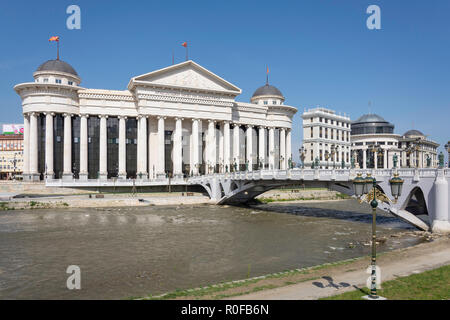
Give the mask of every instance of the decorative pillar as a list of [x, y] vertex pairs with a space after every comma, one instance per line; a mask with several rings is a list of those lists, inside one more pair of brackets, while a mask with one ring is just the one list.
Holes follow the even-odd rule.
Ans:
[[248, 164], [248, 171], [253, 171], [253, 126], [251, 125], [247, 125], [246, 137], [247, 145], [247, 154], [246, 156]]
[[430, 209], [432, 211], [430, 215], [432, 230], [433, 232], [444, 233], [450, 233], [450, 205], [448, 196], [449, 192], [448, 188], [449, 188], [448, 182], [446, 178], [444, 168], [436, 170], [437, 175], [434, 184], [434, 194], [433, 205]]
[[384, 162], [384, 169], [388, 169], [388, 153], [387, 149], [384, 149], [384, 154], [383, 158]]
[[376, 150], [374, 153], [374, 169], [378, 169], [378, 153]]
[[29, 172], [31, 181], [40, 181], [38, 170], [38, 139], [37, 116], [38, 114], [34, 112], [30, 114], [30, 130], [29, 141], [30, 157]]
[[147, 116], [141, 116], [140, 119], [140, 145], [141, 143], [140, 152], [140, 156], [138, 160], [140, 163], [140, 169], [138, 172], [138, 176], [145, 178], [147, 177], [147, 155], [148, 157], [147, 148], [147, 140], [148, 136], [147, 131]]
[[127, 117], [121, 116], [119, 116], [119, 170], [119, 179], [125, 179], [127, 178], [126, 165], [126, 121]]
[[232, 163], [233, 169], [235, 164], [236, 164], [236, 170], [240, 172], [240, 138], [239, 125], [238, 123], [234, 123], [233, 134], [233, 159]]
[[198, 175], [199, 171], [199, 165], [200, 167], [199, 160], [199, 144], [200, 140], [199, 129], [199, 120], [197, 119], [192, 119], [192, 140], [193, 138], [192, 144], [193, 148], [191, 163], [192, 168], [191, 169], [194, 175]]
[[52, 113], [45, 113], [46, 117], [46, 121], [45, 142], [45, 171], [46, 177], [51, 178], [53, 178], [54, 174], [53, 150], [53, 118], [54, 114]]
[[141, 170], [141, 160], [140, 162], [141, 156], [140, 158], [141, 150], [141, 132], [140, 128], [141, 120], [139, 120], [143, 117], [140, 115], [139, 114], [136, 118], [137, 122], [136, 134], [137, 146], [136, 151], [137, 149], [136, 156], [136, 173], [138, 177]]
[[208, 157], [207, 161], [208, 163], [211, 167], [211, 169], [208, 168], [207, 172], [210, 173], [214, 173], [216, 162], [216, 147], [215, 126], [215, 121], [213, 120], [209, 120], [208, 125], [208, 138], [207, 143]]
[[175, 122], [174, 143], [173, 160], [174, 176], [180, 178], [183, 178], [182, 165], [182, 118], [175, 118]]
[[63, 171], [63, 179], [66, 180], [72, 180], [73, 178], [72, 167], [72, 133], [71, 125], [72, 115], [70, 114], [64, 114], [64, 148]]
[[157, 173], [157, 178], [165, 178], [166, 175], [165, 170], [165, 117], [158, 116], [158, 143], [157, 150], [158, 154]]
[[107, 116], [103, 115], [100, 115], [100, 138], [99, 143], [100, 141], [99, 150], [99, 179], [104, 180], [106, 180], [108, 175], [107, 168]]
[[286, 168], [286, 134], [285, 128], [281, 128], [280, 131], [280, 168], [281, 170], [285, 170]]
[[224, 126], [223, 122], [220, 122], [219, 125], [219, 132], [218, 130], [219, 136], [219, 146], [218, 150], [219, 152], [218, 156], [219, 162], [219, 171], [220, 173], [225, 172], [224, 157]]
[[[288, 159], [289, 160], [290, 159], [291, 164], [293, 160], [292, 157], [291, 140], [291, 130], [289, 129], [287, 129], [286, 134], [286, 159], [288, 165], [289, 163]], [[341, 153], [344, 154], [344, 152]], [[289, 167], [288, 169], [290, 169]]]
[[260, 169], [264, 169], [265, 168], [266, 158], [265, 151], [266, 153], [265, 136], [265, 128], [262, 126], [260, 126], [259, 129], [259, 142], [258, 140], [259, 146], [259, 161], [258, 166]]
[[367, 149], [363, 149], [363, 169], [367, 169]]
[[270, 127], [269, 130], [269, 169], [275, 169], [275, 136], [274, 127]]
[[80, 117], [80, 170], [79, 179], [82, 180], [87, 180], [88, 178], [88, 119], [89, 115], [82, 114]]
[[24, 137], [23, 135], [24, 141], [24, 149], [23, 154], [24, 158], [23, 169], [23, 176], [26, 181], [29, 177], [28, 176], [30, 172], [30, 118], [29, 114], [24, 114]]
[[226, 172], [226, 171], [230, 172], [231, 159], [230, 154], [231, 145], [230, 144], [230, 122], [226, 121], [225, 121], [223, 125], [224, 131], [223, 129], [224, 141], [224, 153], [223, 151], [224, 159], [224, 166], [223, 171]]

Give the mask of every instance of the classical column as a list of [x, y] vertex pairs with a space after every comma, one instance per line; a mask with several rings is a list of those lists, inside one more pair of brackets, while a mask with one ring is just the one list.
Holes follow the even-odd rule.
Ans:
[[24, 137], [23, 135], [24, 143], [24, 148], [23, 155], [24, 159], [23, 168], [23, 176], [25, 180], [29, 178], [27, 176], [30, 172], [30, 118], [29, 114], [24, 114]]
[[174, 143], [173, 160], [174, 176], [177, 177], [182, 178], [183, 175], [182, 168], [182, 118], [175, 118], [175, 122]]
[[37, 118], [37, 114], [33, 112], [30, 115], [30, 129], [29, 142], [30, 156], [29, 173], [31, 177], [31, 181], [39, 181], [38, 164], [38, 137]]
[[248, 171], [253, 171], [253, 126], [251, 125], [247, 125], [246, 137], [247, 145], [247, 154], [246, 156], [248, 164]]
[[191, 169], [194, 175], [198, 175], [199, 171], [199, 120], [197, 119], [192, 119], [192, 147], [193, 147], [191, 163], [192, 168]]
[[126, 179], [127, 175], [126, 168], [126, 121], [127, 117], [121, 116], [119, 116], [119, 170], [119, 178], [122, 179]]
[[285, 170], [286, 168], [286, 134], [285, 128], [281, 128], [280, 131], [280, 168], [281, 170]]
[[72, 166], [72, 128], [71, 130], [72, 115], [70, 114], [64, 114], [64, 148], [63, 171], [63, 179], [65, 179], [69, 180], [73, 179]]
[[363, 150], [363, 169], [367, 169], [367, 149], [363, 149], [362, 152]]
[[88, 119], [89, 115], [82, 114], [80, 117], [80, 170], [79, 179], [82, 180], [87, 180], [88, 178]]
[[231, 150], [230, 141], [230, 122], [226, 121], [225, 121], [223, 125], [223, 133], [224, 149], [223, 153], [224, 159], [224, 166], [223, 171], [226, 172], [226, 171], [230, 172], [230, 167], [231, 163], [230, 158], [230, 148]]
[[274, 127], [270, 127], [269, 130], [269, 169], [275, 169], [275, 136]]
[[388, 169], [388, 153], [387, 149], [384, 149], [384, 154], [383, 158], [384, 162], [384, 169]]
[[208, 168], [207, 172], [210, 173], [214, 173], [216, 164], [216, 147], [215, 126], [215, 121], [213, 120], [209, 120], [208, 125], [208, 136], [209, 138], [207, 142], [208, 157], [207, 162], [209, 163], [207, 164], [211, 166], [211, 169]]
[[[289, 129], [287, 129], [286, 134], [286, 160], [287, 162], [285, 163], [289, 164], [289, 162], [288, 160], [290, 159], [291, 164], [293, 160], [292, 158], [291, 135], [291, 130]], [[341, 153], [344, 154], [344, 153], [345, 152]], [[288, 169], [290, 169], [289, 167]]]
[[158, 144], [157, 148], [158, 156], [157, 178], [163, 178], [166, 176], [165, 169], [165, 117], [158, 116]]
[[141, 151], [141, 132], [140, 127], [142, 115], [138, 115], [136, 118], [137, 122], [136, 135], [136, 140], [137, 144], [136, 149], [136, 173], [138, 177], [141, 170], [141, 163], [140, 159], [142, 158], [140, 157]]
[[239, 124], [235, 123], [234, 122], [233, 135], [233, 159], [232, 163], [233, 169], [235, 164], [236, 164], [236, 170], [238, 171], [240, 170], [239, 165], [240, 167], [240, 139]]
[[53, 178], [54, 174], [53, 150], [53, 118], [54, 114], [52, 113], [45, 113], [46, 117], [46, 121], [45, 142], [45, 171], [46, 177], [51, 178]]
[[[266, 162], [266, 157], [265, 153], [266, 149], [265, 140], [265, 128], [262, 126], [260, 126], [259, 129], [259, 161], [258, 168], [263, 169]], [[261, 163], [262, 167], [260, 167], [260, 165]]]
[[107, 171], [107, 116], [104, 115], [100, 115], [100, 132], [99, 159], [99, 178], [106, 181], [108, 172]]
[[140, 119], [140, 145], [141, 143], [140, 152], [140, 157], [138, 161], [140, 162], [140, 172], [139, 170], [138, 175], [139, 177], [139, 172], [142, 178], [146, 178], [147, 176], [147, 159], [148, 155], [147, 148], [147, 140], [148, 136], [147, 131], [147, 116], [142, 116]]
[[378, 167], [378, 153], [376, 150], [374, 153], [374, 169], [377, 169]]

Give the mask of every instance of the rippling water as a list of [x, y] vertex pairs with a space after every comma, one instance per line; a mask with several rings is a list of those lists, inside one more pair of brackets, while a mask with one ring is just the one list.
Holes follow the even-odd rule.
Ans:
[[[0, 299], [120, 299], [150, 294], [157, 294], [172, 290], [196, 287], [219, 282], [246, 278], [250, 269], [250, 276], [255, 276], [355, 257], [368, 254], [371, 248], [362, 244], [370, 239], [371, 215], [367, 205], [362, 206], [353, 201], [346, 201], [296, 204], [290, 203], [264, 205], [256, 208], [205, 206], [149, 207], [86, 209], [56, 209], [0, 212]], [[411, 228], [387, 214], [381, 214], [378, 219], [379, 235], [387, 235]], [[67, 276], [66, 270], [69, 265], [78, 265], [81, 269], [81, 290], [67, 290], [66, 285]], [[420, 241], [415, 238], [403, 238], [380, 246], [380, 251], [414, 244]], [[349, 248], [348, 242], [358, 244], [353, 248]]]

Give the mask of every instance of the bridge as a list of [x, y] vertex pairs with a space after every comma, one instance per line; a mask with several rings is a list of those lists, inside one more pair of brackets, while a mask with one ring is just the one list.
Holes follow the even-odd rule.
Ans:
[[[55, 187], [73, 187], [77, 188], [108, 187], [135, 187], [177, 185], [200, 185], [205, 189], [212, 201], [217, 204], [229, 204], [233, 205], [246, 203], [268, 190], [284, 186], [295, 185], [301, 185], [307, 187], [325, 187], [352, 196], [354, 195], [352, 180], [360, 173], [364, 176], [370, 173], [378, 182], [377, 188], [393, 200], [390, 187], [389, 181], [393, 176], [395, 170], [404, 181], [402, 194], [396, 203], [388, 202], [380, 202], [379, 208], [392, 214], [420, 229], [446, 233], [450, 233], [450, 187], [450, 169], [369, 169], [365, 170], [357, 169], [295, 169], [286, 170], [264, 170], [240, 172], [220, 173], [183, 178], [171, 179], [166, 178], [154, 179], [119, 180], [115, 179], [103, 180], [98, 179], [85, 181], [77, 180], [68, 181], [58, 180], [47, 180], [45, 185]], [[428, 215], [429, 223], [424, 222], [416, 216], [423, 214]]]

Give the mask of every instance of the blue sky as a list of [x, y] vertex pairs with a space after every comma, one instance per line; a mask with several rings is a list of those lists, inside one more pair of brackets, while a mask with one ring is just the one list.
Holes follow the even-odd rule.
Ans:
[[[300, 116], [303, 109], [319, 105], [350, 114], [352, 120], [369, 111], [368, 101], [372, 102], [371, 112], [379, 114], [396, 125], [395, 132], [401, 134], [413, 127], [424, 132], [443, 146], [450, 138], [450, 25], [447, 18], [450, 13], [450, 0], [419, 1], [409, 0], [384, 1], [370, 0], [236, 1], [141, 1], [137, 0], [119, 1], [18, 1], [1, 1], [0, 8], [0, 31], [2, 47], [0, 51], [0, 123], [22, 122], [20, 99], [12, 89], [15, 84], [32, 80], [32, 73], [43, 61], [55, 58], [55, 45], [47, 43], [51, 35], [61, 36], [61, 59], [70, 63], [82, 78], [82, 87], [124, 90], [130, 78], [171, 64], [173, 49], [176, 62], [184, 60], [185, 52], [181, 42], [188, 41], [191, 59], [241, 88], [243, 92], [237, 100], [248, 101], [254, 90], [265, 82], [266, 63], [270, 69], [270, 82], [282, 91], [288, 104], [297, 107], [299, 111], [294, 119], [293, 136], [293, 147], [295, 159], [302, 137]], [[66, 8], [71, 4], [80, 5], [82, 21], [81, 30], [67, 30], [66, 25]], [[381, 7], [381, 30], [368, 30], [366, 26], [366, 9], [371, 3]]]

